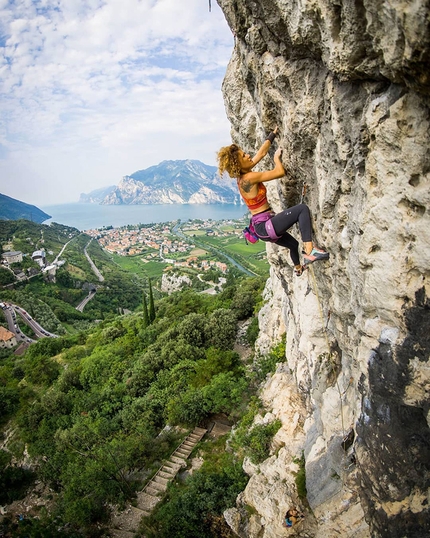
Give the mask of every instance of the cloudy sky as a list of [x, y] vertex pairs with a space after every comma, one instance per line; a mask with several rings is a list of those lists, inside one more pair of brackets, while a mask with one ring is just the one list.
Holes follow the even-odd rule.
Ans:
[[0, 192], [31, 204], [44, 205], [78, 201], [80, 193], [115, 184], [124, 176], [169, 159], [197, 159], [214, 166], [216, 149], [230, 141], [230, 128], [225, 113], [221, 90], [222, 79], [233, 48], [233, 38], [216, 0], [212, 0], [212, 12], [208, 0], [0, 0]]

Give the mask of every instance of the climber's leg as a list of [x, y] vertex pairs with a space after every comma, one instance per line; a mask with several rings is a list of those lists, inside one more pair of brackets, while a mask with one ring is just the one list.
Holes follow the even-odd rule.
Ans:
[[296, 223], [298, 223], [302, 239], [304, 243], [308, 242], [312, 243], [312, 234], [311, 221], [309, 209], [306, 204], [299, 204], [283, 211], [275, 215], [271, 220], [275, 231], [279, 237]]
[[[329, 254], [321, 249], [314, 247], [312, 240], [312, 231], [309, 207], [305, 204], [299, 204], [283, 211], [274, 216], [271, 220], [275, 231], [277, 235], [290, 235], [285, 233], [288, 229], [296, 223], [298, 223], [303, 242], [304, 250], [304, 261], [305, 265], [321, 260], [325, 260], [329, 258]], [[292, 258], [296, 269], [298, 269], [299, 263], [297, 253], [297, 259], [292, 249], [290, 249]], [[278, 240], [276, 244], [280, 244]]]
[[301, 267], [300, 261], [299, 250], [299, 243], [294, 237], [287, 233], [285, 233], [274, 243], [280, 246], [290, 249], [290, 255], [293, 263], [295, 267]]

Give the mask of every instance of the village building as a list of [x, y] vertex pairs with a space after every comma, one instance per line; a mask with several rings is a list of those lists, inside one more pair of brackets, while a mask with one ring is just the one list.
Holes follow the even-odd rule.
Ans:
[[19, 251], [8, 251], [10, 252], [5, 252], [2, 254], [2, 258], [9, 264], [22, 262], [23, 260], [23, 253]]
[[44, 250], [36, 250], [38, 251], [34, 251], [32, 255], [32, 260], [36, 263], [42, 268], [46, 265], [46, 255]]
[[10, 348], [14, 347], [17, 343], [15, 334], [10, 331], [2, 326], [0, 326], [0, 348]]

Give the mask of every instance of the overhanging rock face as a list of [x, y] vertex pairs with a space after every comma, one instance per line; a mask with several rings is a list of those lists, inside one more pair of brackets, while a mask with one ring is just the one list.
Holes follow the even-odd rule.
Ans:
[[[232, 140], [251, 153], [259, 147], [268, 131], [278, 124], [280, 135], [274, 144], [284, 148], [283, 159], [287, 177], [268, 184], [268, 197], [275, 211], [300, 203], [303, 183], [308, 185], [304, 200], [312, 211], [316, 243], [330, 251], [330, 262], [317, 263], [300, 278], [294, 277], [288, 251], [271, 244], [267, 247], [272, 272], [265, 293], [267, 304], [260, 313], [260, 337], [257, 343], [263, 351], [284, 331], [287, 336], [286, 360], [264, 387], [261, 395], [273, 415], [284, 423], [275, 440], [278, 450], [258, 470], [246, 468], [252, 476], [235, 509], [227, 514], [229, 523], [239, 535], [263, 538], [280, 536], [284, 511], [293, 503], [300, 504], [294, 480], [294, 459], [305, 453], [308, 497], [312, 512], [297, 532], [307, 536], [420, 537], [430, 534], [429, 492], [430, 480], [429, 380], [430, 168], [430, 66], [429, 2], [346, 1], [240, 0], [218, 0], [235, 37], [235, 45], [223, 86], [227, 114], [232, 124]], [[263, 169], [273, 167], [272, 152], [259, 166]], [[245, 504], [256, 509], [250, 517]]]

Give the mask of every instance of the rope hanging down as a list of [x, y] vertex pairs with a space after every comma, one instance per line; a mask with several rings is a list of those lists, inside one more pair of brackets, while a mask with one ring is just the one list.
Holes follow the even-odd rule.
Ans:
[[211, 12], [211, 0], [209, 0], [209, 12]]

